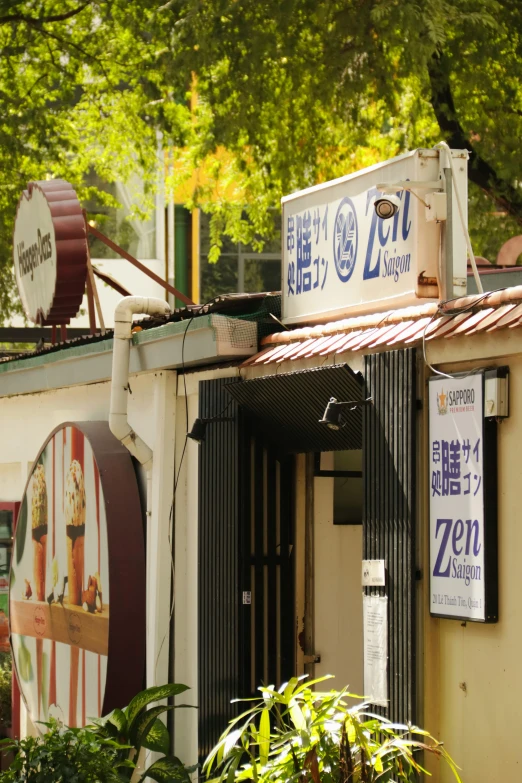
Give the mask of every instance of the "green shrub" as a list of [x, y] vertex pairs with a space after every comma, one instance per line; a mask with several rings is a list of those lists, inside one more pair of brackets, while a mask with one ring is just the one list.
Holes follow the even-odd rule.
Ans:
[[10, 653], [2, 653], [0, 656], [0, 728], [11, 727], [11, 698], [12, 676], [12, 662]]
[[203, 770], [213, 781], [269, 783], [274, 781], [314, 783], [382, 783], [418, 781], [418, 773], [425, 771], [420, 764], [420, 752], [435, 754], [448, 764], [456, 780], [460, 781], [456, 765], [442, 745], [427, 732], [416, 727], [392, 723], [370, 712], [368, 703], [362, 702], [354, 707], [347, 707], [346, 698], [352, 695], [346, 691], [314, 692], [311, 687], [329, 678], [324, 677], [303, 685], [296, 677], [275, 690], [273, 686], [259, 688], [262, 698], [249, 701], [252, 705], [231, 723], [207, 758]]
[[[150, 688], [141, 692], [134, 697], [126, 708], [113, 710], [110, 714], [81, 729], [67, 728], [55, 721], [43, 724], [48, 731], [38, 737], [28, 737], [20, 741], [5, 740], [1, 743], [3, 751], [15, 753], [15, 758], [8, 771], [0, 774], [0, 783], [122, 783], [131, 779], [142, 782], [147, 778], [162, 783], [173, 781], [190, 783], [190, 774], [195, 768], [186, 768], [180, 760], [170, 754], [170, 736], [165, 726], [158, 717], [163, 713], [176, 707], [165, 705], [148, 706], [154, 703], [187, 691], [187, 686], [175, 684]], [[163, 755], [145, 770], [140, 767], [142, 749], [148, 749]]]
[[41, 737], [27, 737], [21, 741], [7, 743], [7, 747], [16, 753], [14, 760], [8, 770], [0, 774], [1, 783], [70, 783], [120, 783], [124, 779], [119, 772], [120, 760], [118, 756], [120, 749], [111, 741], [105, 740], [88, 729], [64, 729], [55, 721], [46, 724], [48, 731]]

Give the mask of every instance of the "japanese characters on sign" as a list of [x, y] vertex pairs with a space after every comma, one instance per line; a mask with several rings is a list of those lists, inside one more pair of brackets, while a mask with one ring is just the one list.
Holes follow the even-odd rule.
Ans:
[[[437, 276], [440, 244], [440, 226], [434, 222], [426, 222], [423, 204], [408, 191], [399, 189], [396, 194], [400, 202], [398, 212], [389, 220], [380, 220], [375, 211], [375, 201], [382, 195], [375, 185], [385, 182], [392, 183], [408, 180], [438, 181], [441, 172], [438, 150], [418, 150], [387, 162], [283, 198], [283, 268], [282, 272], [283, 320], [287, 323], [321, 320], [348, 312], [362, 312], [370, 306], [383, 309], [415, 303], [419, 297], [438, 297], [438, 286], [419, 282]], [[455, 275], [466, 279], [466, 259], [464, 245], [462, 255], [457, 252]], [[462, 177], [466, 175], [466, 153], [453, 153], [462, 157]]]
[[430, 379], [429, 390], [430, 548], [430, 612], [436, 615], [482, 621], [486, 621], [486, 553], [484, 479], [484, 436], [483, 373], [460, 377]]

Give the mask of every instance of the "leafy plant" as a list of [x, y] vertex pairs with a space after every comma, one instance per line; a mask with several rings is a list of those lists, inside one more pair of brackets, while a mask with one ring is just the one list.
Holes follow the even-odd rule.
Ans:
[[[182, 693], [189, 687], [179, 684], [170, 684], [147, 689], [137, 694], [125, 709], [116, 709], [106, 716], [81, 729], [65, 728], [55, 720], [42, 724], [48, 729], [41, 737], [28, 737], [19, 741], [5, 740], [0, 745], [5, 752], [14, 752], [15, 759], [8, 771], [0, 774], [0, 783], [94, 783], [123, 783], [130, 780], [140, 782], [149, 779], [163, 783], [174, 781], [190, 782], [190, 774], [195, 768], [185, 767], [180, 760], [170, 754], [170, 737], [167, 729], [159, 718], [161, 714], [176, 707], [169, 705], [148, 706], [154, 703]], [[146, 769], [142, 769], [140, 754], [144, 748], [164, 755]]]
[[417, 774], [425, 771], [419, 762], [419, 752], [423, 751], [438, 756], [448, 764], [456, 780], [461, 782], [456, 765], [443, 746], [426, 731], [410, 725], [395, 724], [368, 711], [369, 704], [363, 701], [352, 708], [347, 706], [346, 697], [354, 697], [346, 691], [313, 692], [312, 686], [330, 678], [324, 677], [303, 685], [302, 678], [294, 678], [276, 690], [274, 686], [260, 687], [261, 698], [252, 700], [254, 705], [233, 720], [205, 761], [203, 769], [209, 777], [214, 773], [211, 783], [253, 780], [257, 783], [280, 781], [287, 783], [300, 780], [312, 783], [387, 783], [418, 780]]
[[12, 677], [12, 661], [10, 653], [0, 653], [0, 727], [7, 727], [11, 725], [11, 699]]
[[84, 783], [119, 783], [125, 779], [120, 773], [122, 762], [119, 757], [121, 750], [117, 743], [103, 737], [87, 728], [83, 729], [64, 728], [56, 721], [45, 724], [48, 730], [43, 736], [37, 737], [30, 736], [18, 741], [3, 740], [3, 751], [16, 753], [14, 760], [8, 770], [0, 774], [0, 783]]
[[[190, 705], [170, 705], [148, 706], [154, 703], [180, 694], [188, 690], [188, 686], [180, 684], [168, 684], [147, 689], [137, 694], [125, 709], [116, 709], [103, 718], [94, 720], [94, 732], [105, 741], [111, 740], [120, 745], [120, 749], [117, 754], [118, 761], [121, 766], [120, 773], [122, 779], [143, 781], [147, 778], [162, 783], [169, 781], [182, 781], [190, 783], [190, 773], [196, 768], [185, 767], [178, 758], [170, 754], [170, 739], [169, 732], [159, 716], [167, 711]], [[164, 754], [161, 758], [151, 764], [140, 776], [136, 775], [135, 769], [141, 772], [139, 761], [142, 748]]]

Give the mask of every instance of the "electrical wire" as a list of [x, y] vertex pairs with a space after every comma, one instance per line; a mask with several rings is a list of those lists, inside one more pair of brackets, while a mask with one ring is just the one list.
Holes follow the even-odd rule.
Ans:
[[185, 404], [185, 418], [186, 430], [184, 443], [180, 461], [177, 473], [175, 477], [172, 500], [169, 515], [169, 530], [168, 534], [169, 550], [171, 554], [171, 567], [172, 577], [171, 604], [168, 624], [160, 645], [155, 663], [154, 678], [156, 681], [157, 669], [160, 656], [167, 637], [170, 633], [175, 607], [175, 561], [172, 542], [173, 537], [175, 500], [180, 476], [186, 452], [189, 431], [188, 426], [189, 416], [186, 377], [185, 354], [185, 345], [187, 333], [194, 319], [200, 315], [202, 310], [215, 300], [212, 299], [199, 306], [191, 314], [183, 334], [181, 353], [181, 361], [183, 377]]
[[426, 334], [429, 327], [436, 318], [443, 316], [455, 317], [460, 314], [468, 312], [472, 310], [490, 295], [507, 289], [504, 287], [491, 291], [483, 292], [475, 299], [467, 305], [461, 308], [445, 309], [441, 309], [446, 305], [456, 301], [464, 297], [456, 297], [439, 303], [437, 311], [423, 329], [422, 342], [424, 363], [434, 374], [451, 379], [458, 377], [468, 377], [481, 371], [478, 369], [474, 369], [463, 375], [462, 373], [454, 374], [445, 373], [433, 367], [428, 361], [426, 351]]

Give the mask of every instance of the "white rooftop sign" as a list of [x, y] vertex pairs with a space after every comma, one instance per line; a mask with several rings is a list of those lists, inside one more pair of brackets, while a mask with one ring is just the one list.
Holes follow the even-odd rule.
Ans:
[[[441, 181], [441, 189], [445, 187], [444, 166], [445, 153], [433, 149], [414, 151], [339, 179], [282, 198], [283, 228], [282, 232], [283, 252], [282, 281], [283, 303], [283, 322], [288, 323], [319, 322], [351, 314], [383, 310], [415, 304], [422, 300], [440, 298], [437, 281], [440, 277], [441, 225], [453, 231], [453, 278], [461, 282], [453, 289], [458, 296], [466, 293], [466, 246], [456, 207], [447, 214], [453, 219], [446, 224], [426, 220], [426, 206], [422, 202], [434, 189], [418, 187], [413, 192], [397, 189], [400, 206], [394, 217], [384, 220], [378, 217], [374, 209], [375, 200], [383, 195], [376, 186], [385, 183]], [[452, 151], [457, 184], [464, 209], [467, 203], [467, 151]]]

